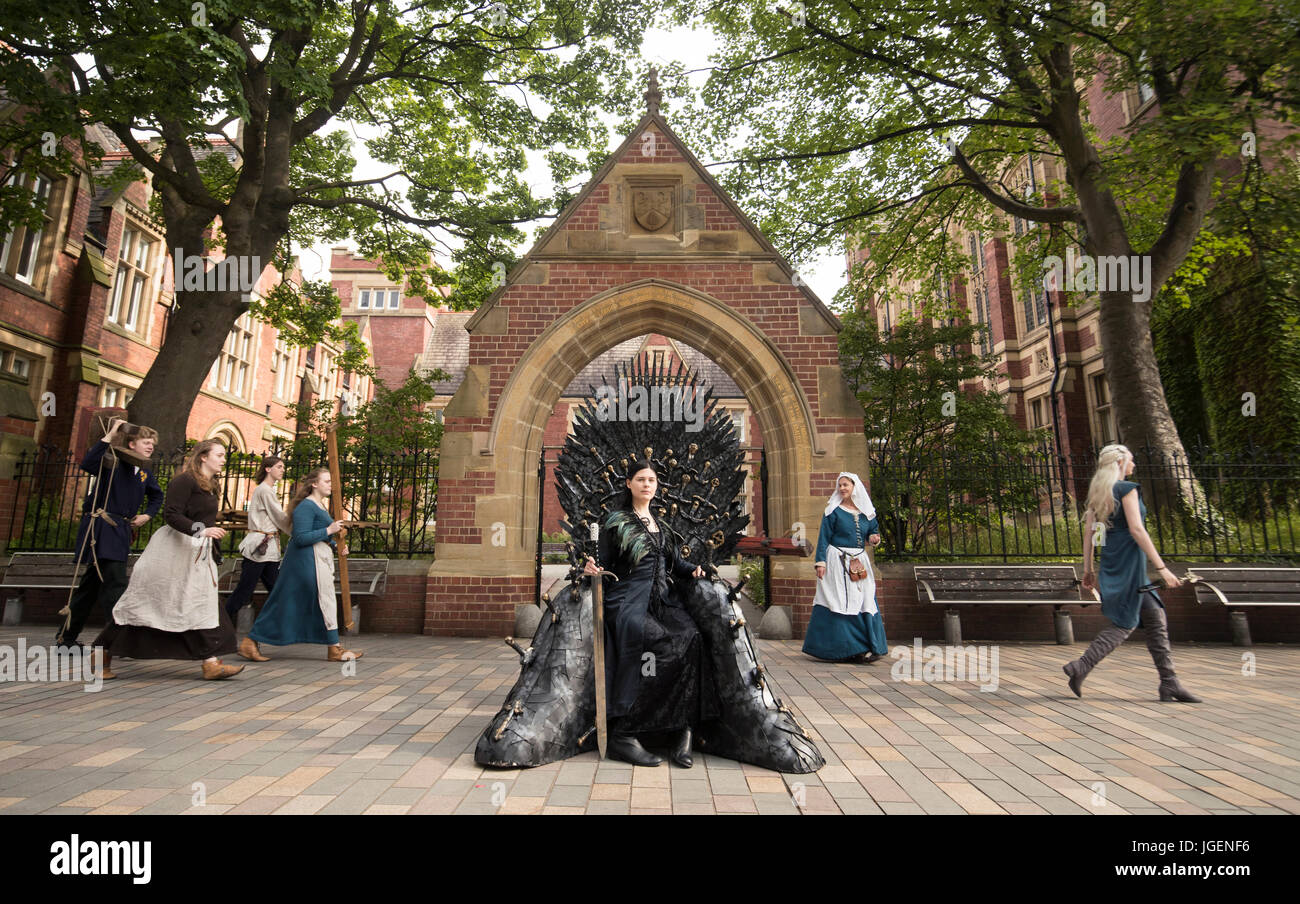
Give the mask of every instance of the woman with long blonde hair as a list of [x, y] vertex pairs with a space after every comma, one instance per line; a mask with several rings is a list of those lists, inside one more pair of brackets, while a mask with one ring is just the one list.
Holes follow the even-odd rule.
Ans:
[[244, 667], [222, 665], [218, 655], [237, 651], [233, 626], [220, 604], [217, 592], [217, 554], [213, 546], [225, 536], [225, 530], [215, 526], [218, 512], [217, 476], [225, 465], [226, 451], [220, 441], [208, 440], [196, 444], [183, 467], [169, 482], [162, 507], [165, 524], [154, 533], [134, 569], [127, 589], [114, 608], [112, 621], [93, 643], [103, 649], [102, 671], [105, 679], [117, 677], [110, 670], [111, 658], [201, 660], [204, 679], [224, 679], [238, 673]]
[[[1160, 701], [1202, 702], [1181, 685], [1174, 671], [1165, 610], [1156, 590], [1158, 583], [1147, 580], [1147, 561], [1153, 562], [1163, 584], [1170, 589], [1180, 585], [1179, 579], [1165, 566], [1143, 524], [1146, 512], [1138, 484], [1127, 479], [1135, 469], [1134, 456], [1124, 445], [1114, 444], [1102, 448], [1086, 500], [1083, 539], [1083, 587], [1097, 590], [1102, 602], [1101, 613], [1113, 623], [1100, 631], [1082, 656], [1064, 666], [1071, 691], [1080, 698], [1083, 681], [1098, 662], [1121, 644], [1141, 622], [1145, 629], [1147, 645], [1161, 679], [1158, 693]], [[1093, 572], [1093, 546], [1101, 546], [1099, 571]]]
[[[332, 661], [354, 660], [364, 655], [358, 651], [345, 650], [339, 640], [334, 579], [333, 536], [343, 528], [343, 522], [332, 518], [326, 507], [333, 487], [329, 469], [321, 467], [310, 471], [298, 484], [288, 511], [292, 526], [291, 538], [282, 562], [280, 573], [248, 636], [240, 645], [239, 652], [244, 658], [261, 661], [266, 658], [258, 646], [263, 643], [275, 646], [309, 643], [328, 645], [327, 660]], [[340, 551], [346, 555], [346, 544]]]

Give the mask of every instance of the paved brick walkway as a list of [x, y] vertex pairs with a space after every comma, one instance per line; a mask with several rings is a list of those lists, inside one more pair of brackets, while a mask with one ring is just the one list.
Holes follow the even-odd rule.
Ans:
[[[1144, 645], [1130, 642], [1089, 677], [1083, 701], [1069, 695], [1059, 666], [1083, 646], [1001, 645], [998, 690], [986, 694], [971, 682], [927, 683], [892, 681], [889, 658], [867, 667], [821, 664], [801, 655], [798, 642], [759, 642], [770, 677], [828, 758], [817, 775], [788, 776], [705, 756], [690, 770], [598, 762], [594, 753], [527, 771], [483, 770], [471, 760], [474, 743], [517, 676], [517, 658], [501, 641], [365, 634], [356, 644], [367, 652], [351, 678], [323, 660], [322, 647], [271, 649], [274, 659], [225, 682], [200, 682], [196, 663], [125, 661], [114, 666], [122, 678], [91, 694], [75, 683], [0, 683], [0, 813], [821, 813], [1300, 813], [1300, 647], [1252, 647], [1256, 674], [1243, 676], [1242, 649], [1225, 646], [1176, 646], [1176, 662], [1187, 685], [1207, 700], [1203, 705], [1158, 704], [1154, 694], [1157, 681]], [[50, 628], [0, 628], [0, 644], [48, 643]]]

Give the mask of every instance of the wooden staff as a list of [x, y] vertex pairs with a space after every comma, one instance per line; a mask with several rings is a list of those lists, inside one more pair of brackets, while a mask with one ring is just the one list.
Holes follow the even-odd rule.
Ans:
[[[337, 520], [342, 520], [344, 515], [341, 490], [342, 487], [336, 433], [331, 427], [327, 432], [327, 447], [332, 489], [331, 496], [332, 515]], [[348, 530], [342, 528], [338, 534], [339, 575], [343, 609], [344, 629], [351, 630], [354, 624], [352, 613], [345, 541]]]

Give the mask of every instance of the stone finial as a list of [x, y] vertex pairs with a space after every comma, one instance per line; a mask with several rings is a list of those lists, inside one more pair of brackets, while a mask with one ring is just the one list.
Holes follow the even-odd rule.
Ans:
[[649, 69], [648, 84], [648, 89], [643, 95], [646, 101], [648, 112], [652, 115], [658, 115], [660, 104], [662, 100], [662, 94], [659, 87], [656, 68]]

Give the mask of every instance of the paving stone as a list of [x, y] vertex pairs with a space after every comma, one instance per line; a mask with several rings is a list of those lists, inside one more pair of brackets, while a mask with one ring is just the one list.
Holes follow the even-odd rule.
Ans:
[[[1139, 644], [1125, 644], [1091, 677], [1085, 698], [1075, 700], [1058, 685], [1061, 650], [1053, 644], [1001, 644], [1000, 688], [987, 694], [972, 683], [893, 682], [887, 669], [854, 669], [813, 661], [800, 652], [800, 642], [758, 641], [771, 680], [828, 759], [820, 774], [792, 777], [698, 752], [694, 768], [638, 768], [589, 753], [533, 769], [493, 771], [473, 763], [474, 745], [518, 673], [516, 656], [489, 640], [372, 634], [356, 678], [324, 673], [315, 648], [277, 650], [275, 659], [231, 682], [201, 683], [184, 663], [123, 662], [131, 677], [90, 696], [51, 684], [0, 688], [0, 814], [441, 813], [992, 813], [1193, 814], [1300, 813], [1300, 647], [1259, 647], [1257, 676], [1240, 680], [1240, 651], [1228, 645], [1179, 645], [1179, 671], [1207, 700], [1194, 708], [1155, 703], [1150, 658]], [[47, 635], [47, 628], [4, 626], [0, 643]], [[1093, 785], [1101, 781], [1106, 804], [1095, 807]]]

